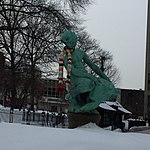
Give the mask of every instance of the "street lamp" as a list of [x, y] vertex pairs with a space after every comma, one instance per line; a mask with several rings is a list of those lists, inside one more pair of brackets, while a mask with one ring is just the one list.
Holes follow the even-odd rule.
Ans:
[[49, 91], [48, 93], [49, 85], [49, 81], [48, 76], [51, 74], [47, 73], [46, 75], [41, 75], [45, 78], [43, 79], [46, 79], [46, 99], [45, 97], [47, 104], [47, 112], [49, 108], [48, 96], [49, 98]]
[[135, 109], [136, 107], [136, 119], [138, 119], [138, 111], [137, 113], [138, 109], [137, 111], [138, 102], [135, 103], [136, 105]]

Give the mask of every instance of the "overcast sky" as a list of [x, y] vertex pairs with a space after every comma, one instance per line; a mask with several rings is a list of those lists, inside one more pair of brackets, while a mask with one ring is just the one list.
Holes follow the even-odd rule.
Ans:
[[101, 47], [109, 51], [113, 54], [115, 64], [119, 69], [121, 73], [121, 82], [118, 88], [139, 89], [144, 89], [144, 85], [145, 63], [146, 39], [146, 34], [147, 12], [147, 0], [96, 0], [95, 4], [89, 7], [87, 13], [84, 17], [86, 20], [85, 24], [87, 28], [88, 33], [92, 35], [93, 38], [97, 39], [100, 43]]

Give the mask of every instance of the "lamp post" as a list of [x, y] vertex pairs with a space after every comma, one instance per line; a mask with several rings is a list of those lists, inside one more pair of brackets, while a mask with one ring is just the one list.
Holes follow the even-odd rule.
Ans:
[[45, 99], [47, 104], [47, 108], [46, 108], [48, 112], [49, 106], [48, 98], [49, 96], [49, 91], [48, 93], [49, 85], [49, 79], [48, 78], [49, 74], [45, 74], [47, 75], [43, 75], [44, 80], [46, 80], [46, 98]]
[[134, 103], [136, 104], [135, 110], [136, 108], [136, 119], [138, 119], [138, 111], [137, 113], [138, 109], [137, 111], [138, 102]]
[[104, 65], [105, 61], [105, 58], [106, 60], [105, 56], [101, 56], [101, 69], [103, 73], [105, 69]]
[[46, 84], [47, 82], [46, 87], [46, 91], [47, 103], [47, 112], [48, 110], [48, 78], [46, 78]]

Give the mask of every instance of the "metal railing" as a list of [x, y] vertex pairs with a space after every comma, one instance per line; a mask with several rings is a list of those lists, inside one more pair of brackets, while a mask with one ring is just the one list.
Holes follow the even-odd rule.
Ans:
[[17, 110], [5, 109], [0, 109], [0, 121], [4, 122], [13, 123], [18, 123], [30, 125], [46, 126], [53, 127], [67, 128], [68, 126], [68, 119], [66, 114], [44, 111], [39, 110], [39, 111], [21, 110], [22, 111]]

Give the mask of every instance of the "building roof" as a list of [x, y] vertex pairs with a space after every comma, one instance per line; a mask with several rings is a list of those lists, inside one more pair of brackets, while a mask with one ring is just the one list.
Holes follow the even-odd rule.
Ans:
[[120, 103], [116, 101], [117, 102], [105, 102], [100, 104], [99, 107], [106, 110], [115, 111], [119, 110], [120, 111], [123, 113], [129, 114], [133, 114], [132, 113], [123, 107]]
[[106, 110], [116, 111], [116, 110], [107, 104], [106, 103], [102, 103], [98, 106]]

